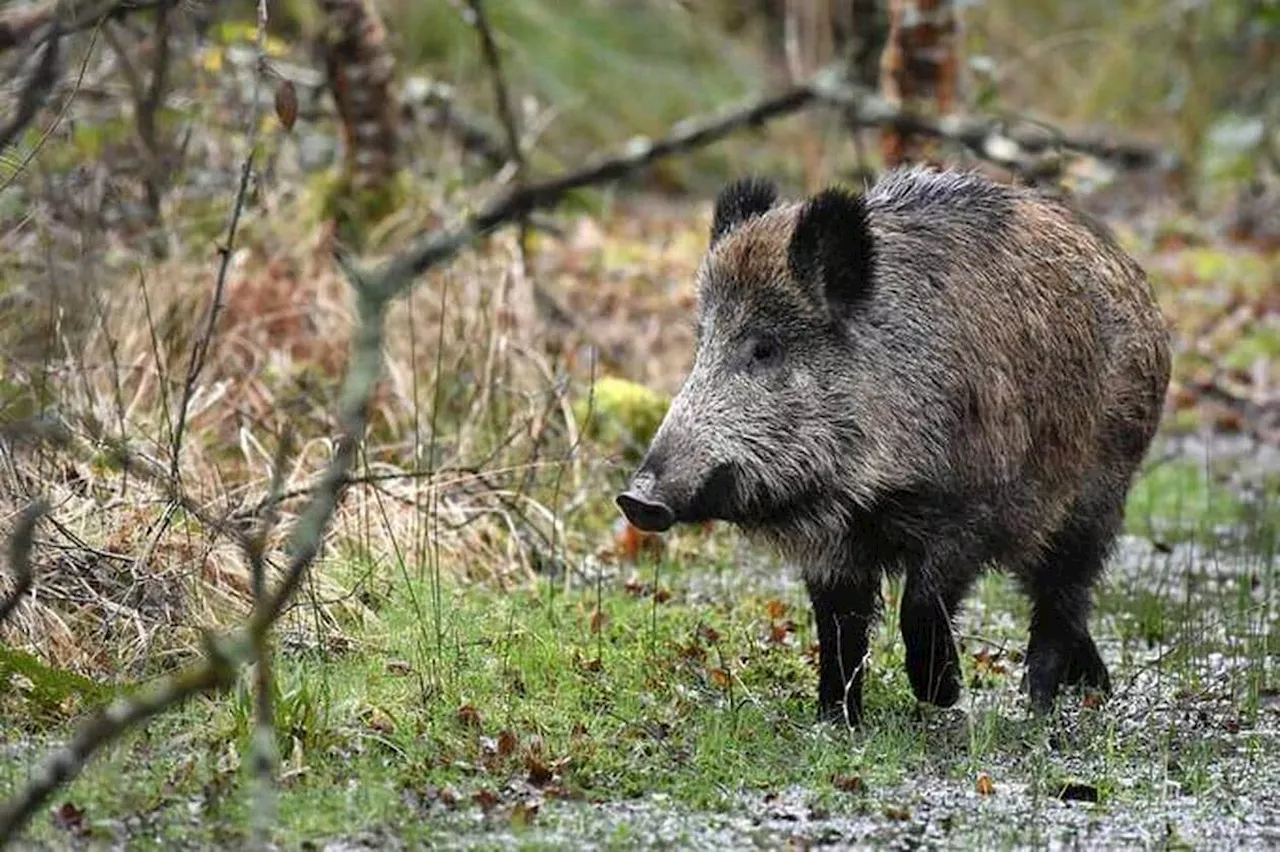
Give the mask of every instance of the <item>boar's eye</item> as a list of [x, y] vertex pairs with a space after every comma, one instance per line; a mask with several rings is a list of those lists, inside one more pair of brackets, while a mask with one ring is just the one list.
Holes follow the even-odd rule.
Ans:
[[751, 345], [751, 361], [754, 366], [765, 366], [777, 362], [781, 356], [781, 345], [775, 338], [768, 336], [762, 336], [754, 339]]

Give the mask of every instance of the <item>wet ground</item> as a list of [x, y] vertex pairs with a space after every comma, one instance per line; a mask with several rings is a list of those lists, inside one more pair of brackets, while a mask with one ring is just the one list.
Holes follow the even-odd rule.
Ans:
[[[1248, 525], [1191, 533], [1169, 521], [1149, 536], [1130, 534], [1119, 540], [1095, 616], [1095, 637], [1113, 675], [1114, 695], [1099, 708], [1069, 702], [1055, 721], [1043, 727], [1030, 718], [1017, 688], [1023, 625], [1001, 581], [972, 597], [959, 626], [968, 655], [995, 644], [1011, 676], [976, 690], [972, 682], [957, 708], [916, 716], [886, 714], [868, 723], [915, 726], [922, 745], [919, 762], [894, 783], [843, 778], [834, 794], [793, 787], [775, 790], [725, 790], [722, 808], [693, 810], [664, 795], [592, 803], [534, 799], [531, 824], [514, 827], [510, 815], [479, 809], [438, 811], [431, 844], [444, 848], [930, 849], [934, 848], [1163, 849], [1280, 848], [1280, 572], [1274, 543], [1280, 495], [1268, 493], [1280, 471], [1280, 449], [1247, 441], [1182, 439], [1153, 453], [1153, 459], [1200, 458], [1218, 471], [1217, 482], [1254, 511]], [[796, 577], [744, 547], [737, 571], [676, 577], [693, 598], [710, 600], [748, 588], [795, 597]], [[395, 847], [395, 838], [371, 834], [333, 840], [322, 847], [331, 851]], [[829, 738], [832, 749], [863, 749], [865, 735], [815, 726], [812, 736]], [[1266, 538], [1265, 551], [1247, 549]]]

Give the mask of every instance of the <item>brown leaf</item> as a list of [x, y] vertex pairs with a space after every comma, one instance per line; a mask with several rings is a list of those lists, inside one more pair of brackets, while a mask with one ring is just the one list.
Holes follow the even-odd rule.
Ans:
[[694, 642], [692, 642], [680, 649], [680, 654], [683, 658], [694, 661], [700, 661], [706, 658], [706, 651], [699, 645]]
[[90, 833], [89, 826], [85, 823], [84, 811], [70, 802], [66, 802], [51, 811], [51, 819], [54, 827], [80, 837], [86, 836]]
[[481, 788], [473, 795], [473, 799], [483, 810], [488, 811], [495, 807], [500, 801], [498, 796], [492, 791], [487, 788]]
[[976, 781], [976, 789], [979, 795], [984, 796], [989, 796], [995, 794], [995, 787], [989, 775], [985, 771], [978, 774]]
[[910, 819], [911, 815], [909, 810], [903, 807], [895, 806], [886, 806], [883, 812], [886, 818], [898, 821], [906, 821]]
[[534, 786], [540, 787], [545, 785], [552, 781], [554, 777], [554, 773], [543, 761], [531, 754], [526, 759], [526, 767], [528, 771], [527, 781]]
[[504, 729], [499, 734], [497, 740], [497, 751], [499, 755], [504, 757], [513, 753], [519, 745], [519, 740], [515, 733], [508, 729]]
[[368, 707], [362, 714], [362, 719], [367, 727], [371, 730], [384, 734], [390, 734], [396, 729], [393, 721], [389, 715], [383, 710], [377, 707]]
[[866, 791], [865, 783], [860, 775], [835, 775], [832, 780], [833, 785], [838, 789], [849, 793], [860, 794]]
[[720, 668], [714, 668], [709, 670], [709, 674], [712, 682], [717, 686], [724, 688], [730, 687], [731, 679], [729, 673]]
[[673, 597], [673, 593], [668, 589], [664, 587], [660, 587], [655, 591], [654, 596], [655, 600], [659, 603], [665, 603]]
[[456, 717], [458, 722], [465, 727], [478, 728], [481, 726], [481, 716], [477, 708], [472, 705], [469, 704], [459, 707], [456, 713]]
[[713, 644], [718, 642], [720, 635], [714, 628], [704, 625], [699, 628], [698, 632], [698, 636], [708, 643]]
[[787, 613], [787, 606], [780, 601], [774, 599], [767, 602], [765, 606], [767, 615], [771, 619], [780, 619]]
[[602, 611], [596, 609], [591, 616], [591, 633], [599, 633], [607, 622], [608, 618]]
[[298, 101], [295, 87], [292, 81], [284, 79], [277, 88], [275, 94], [275, 107], [278, 118], [286, 131], [291, 131], [298, 115]]

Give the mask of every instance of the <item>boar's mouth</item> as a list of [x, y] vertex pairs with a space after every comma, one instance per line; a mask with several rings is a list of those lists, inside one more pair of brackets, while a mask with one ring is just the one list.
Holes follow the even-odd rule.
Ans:
[[703, 482], [698, 484], [691, 495], [683, 499], [676, 495], [681, 490], [652, 471], [642, 466], [628, 489], [617, 496], [615, 502], [630, 523], [642, 531], [659, 533], [667, 531], [677, 523], [694, 523], [707, 520], [735, 520], [731, 510], [734, 478], [731, 464], [716, 465]]

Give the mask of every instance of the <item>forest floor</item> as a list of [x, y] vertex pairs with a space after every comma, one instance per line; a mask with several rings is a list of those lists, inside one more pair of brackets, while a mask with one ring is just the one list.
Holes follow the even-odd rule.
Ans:
[[[1149, 272], [1175, 339], [1175, 376], [1161, 433], [1129, 500], [1128, 520], [1090, 623], [1116, 688], [1106, 703], [1068, 697], [1050, 719], [1032, 718], [1019, 691], [1028, 608], [1006, 577], [985, 577], [958, 618], [966, 691], [954, 709], [916, 707], [904, 671], [891, 582], [867, 680], [865, 726], [852, 731], [815, 722], [816, 636], [796, 573], [719, 525], [641, 541], [621, 526], [611, 502], [637, 451], [617, 430], [582, 431], [588, 417], [627, 419], [592, 396], [593, 379], [613, 374], [669, 395], [691, 359], [693, 279], [709, 223], [708, 199], [611, 190], [557, 216], [562, 234], [534, 232], [526, 276], [511, 234], [501, 234], [425, 280], [389, 317], [387, 382], [377, 401], [359, 484], [351, 486], [302, 595], [275, 635], [278, 798], [264, 798], [246, 768], [254, 709], [248, 674], [231, 693], [192, 701], [107, 749], [37, 817], [16, 848], [221, 848], [244, 844], [264, 806], [280, 848], [615, 848], [1250, 847], [1280, 844], [1280, 280], [1276, 247], [1229, 240], [1219, 218], [1186, 215], [1124, 181], [1081, 199], [1103, 215]], [[119, 430], [142, 455], [166, 460], [196, 320], [206, 308], [239, 157], [235, 143], [212, 132], [190, 143], [197, 176], [172, 189], [167, 258], [146, 258], [125, 194], [127, 131], [104, 120], [59, 139], [1, 202], [0, 297], [8, 300], [0, 395], [3, 420], [54, 409], [86, 433]], [[195, 658], [202, 630], [232, 625], [248, 609], [248, 576], [232, 543], [171, 505], [163, 489], [111, 466], [87, 440], [77, 450], [4, 454], [5, 518], [38, 487], [56, 508], [36, 541], [37, 590], [0, 632], [0, 797], [9, 797], [93, 705]], [[291, 434], [279, 544], [331, 449], [333, 388], [344, 364], [354, 311], [317, 215], [305, 133], [284, 141], [268, 126], [273, 155], [246, 215], [180, 457], [184, 488], [211, 512], [248, 520], [268, 490], [278, 443]], [[402, 211], [370, 236], [370, 253], [390, 252], [490, 188], [462, 184], [431, 155]], [[533, 318], [532, 281], [571, 319]], [[108, 179], [83, 162], [85, 150], [121, 171]]]
[[[1000, 575], [983, 580], [964, 609], [959, 627], [967, 688], [961, 705], [946, 711], [916, 707], [903, 671], [891, 583], [868, 677], [866, 727], [845, 731], [813, 722], [814, 665], [817, 646], [802, 590], [791, 569], [749, 549], [729, 529], [689, 530], [638, 553], [620, 533], [608, 500], [628, 468], [615, 447], [589, 445], [579, 506], [564, 511], [565, 556], [521, 572], [518, 558], [491, 549], [432, 556], [432, 542], [402, 512], [356, 491], [334, 535], [340, 541], [316, 570], [328, 593], [311, 592], [284, 633], [276, 667], [281, 766], [276, 835], [284, 848], [443, 847], [1202, 846], [1280, 843], [1280, 448], [1260, 440], [1248, 415], [1192, 392], [1172, 393], [1166, 424], [1129, 503], [1128, 530], [1100, 592], [1092, 625], [1117, 693], [1106, 704], [1071, 699], [1046, 723], [1030, 717], [1018, 687], [1028, 610], [1010, 582]], [[243, 765], [253, 708], [246, 681], [229, 697], [201, 700], [160, 719], [95, 760], [29, 835], [33, 848], [126, 843], [129, 848], [227, 846], [244, 840], [257, 795]], [[567, 242], [543, 243], [545, 282], [591, 327], [614, 335], [633, 377], [670, 391], [688, 361], [687, 329], [671, 308], [688, 294], [706, 205], [640, 205], [615, 219], [582, 218]], [[1267, 297], [1274, 261], [1239, 248], [1182, 247], [1143, 257], [1173, 319], [1195, 317], [1179, 331], [1179, 387], [1194, 385], [1196, 357], [1217, 373], [1275, 345], [1274, 313], [1260, 312], [1243, 335], [1200, 332]], [[13, 668], [4, 703], [5, 755], [0, 790], [13, 790], [97, 693], [46, 688]], [[62, 654], [67, 667], [106, 683], [131, 666], [144, 676], [163, 666], [161, 651], [183, 658], [181, 616], [167, 626], [148, 624], [146, 649], [127, 638], [135, 628], [82, 613]], [[58, 587], [68, 570], [85, 570], [63, 550], [63, 563], [44, 562], [51, 591], [44, 603], [58, 611]], [[306, 632], [351, 597], [359, 602], [357, 615], [337, 616], [341, 630]], [[58, 646], [30, 633], [13, 643], [57, 662]], [[128, 553], [133, 539], [104, 522], [102, 549]], [[475, 561], [517, 559], [505, 570], [478, 570]], [[609, 269], [615, 290], [601, 296], [598, 268]], [[161, 506], [128, 504], [140, 516], [153, 517]], [[135, 611], [158, 620], [160, 609], [136, 603]], [[654, 208], [660, 215], [644, 223], [633, 210]]]

